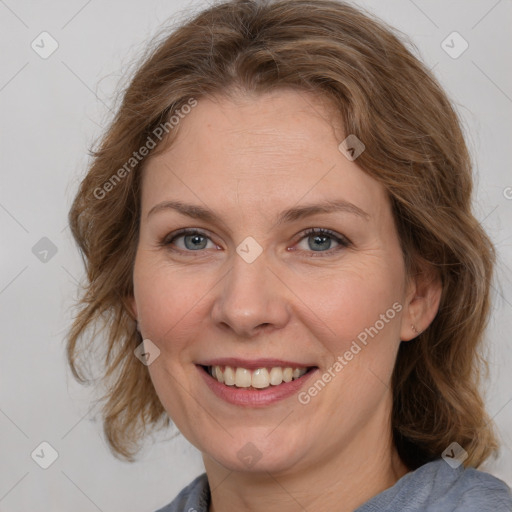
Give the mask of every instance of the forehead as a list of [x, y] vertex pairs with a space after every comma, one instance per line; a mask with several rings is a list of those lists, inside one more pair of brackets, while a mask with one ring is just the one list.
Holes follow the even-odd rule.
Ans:
[[335, 200], [340, 199], [350, 200], [366, 211], [377, 213], [387, 200], [383, 187], [358, 167], [357, 162], [348, 160], [337, 147], [346, 136], [328, 100], [307, 92], [286, 89], [260, 95], [243, 95], [232, 97], [201, 98], [196, 107], [180, 121], [178, 136], [170, 147], [147, 162], [144, 172], [143, 189], [143, 210], [147, 211], [157, 202], [172, 199], [178, 199], [196, 203], [201, 202], [216, 210], [228, 209], [236, 203], [254, 212], [283, 207], [303, 200], [309, 202], [321, 199]]

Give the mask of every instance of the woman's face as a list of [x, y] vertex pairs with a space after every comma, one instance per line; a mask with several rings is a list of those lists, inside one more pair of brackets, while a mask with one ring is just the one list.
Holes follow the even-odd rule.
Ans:
[[[186, 438], [209, 458], [231, 470], [284, 472], [307, 467], [341, 453], [371, 457], [372, 446], [381, 446], [389, 427], [391, 400], [390, 380], [400, 340], [412, 338], [406, 305], [410, 298], [399, 241], [384, 188], [337, 149], [346, 136], [329, 121], [332, 110], [311, 94], [284, 90], [270, 94], [213, 100], [202, 99], [180, 123], [180, 134], [173, 146], [148, 161], [144, 172], [139, 244], [134, 270], [134, 307], [143, 337], [158, 347], [160, 354], [148, 368], [157, 393], [168, 414]], [[309, 371], [290, 382], [290, 368]], [[223, 384], [208, 374], [204, 367], [214, 367]], [[306, 233], [309, 228], [324, 228], [328, 233]], [[177, 234], [185, 228], [197, 233]]]

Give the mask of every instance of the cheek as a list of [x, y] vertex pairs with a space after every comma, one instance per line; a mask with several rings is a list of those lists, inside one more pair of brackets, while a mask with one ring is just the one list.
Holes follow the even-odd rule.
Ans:
[[[134, 281], [135, 295], [140, 325], [143, 336], [150, 339], [159, 346], [160, 350], [176, 352], [180, 347], [180, 333], [188, 331], [189, 335], [197, 328], [197, 316], [202, 304], [201, 300], [214, 285], [203, 277], [198, 277], [198, 273], [193, 274], [189, 271], [175, 268], [155, 262], [147, 262], [141, 261], [136, 264], [134, 271]], [[173, 343], [165, 343], [163, 341], [173, 339]]]
[[[294, 291], [304, 304], [302, 308], [304, 314], [311, 318], [317, 318], [308, 325], [318, 325], [317, 337], [322, 340], [332, 355], [341, 355], [360, 334], [364, 341], [364, 334], [377, 323], [380, 338], [395, 339], [398, 332], [399, 304], [402, 299], [401, 292], [401, 281], [403, 277], [399, 271], [379, 265], [372, 268], [370, 258], [358, 265], [351, 265], [350, 269], [339, 269], [319, 281], [314, 279], [303, 278], [295, 282]], [[385, 317], [383, 321], [381, 315]]]
[[166, 411], [181, 432], [190, 434], [190, 425], [194, 418], [202, 418], [201, 410], [196, 410], [197, 403], [188, 399], [195, 393], [190, 384], [195, 380], [195, 368], [191, 363], [190, 347], [193, 346], [193, 340], [199, 340], [201, 335], [205, 331], [201, 319], [205, 316], [203, 296], [207, 300], [207, 293], [214, 285], [214, 280], [210, 283], [204, 277], [200, 278], [187, 272], [148, 259], [136, 262], [134, 273], [135, 294], [140, 326], [143, 337], [151, 340], [160, 349], [160, 356], [148, 369], [155, 390]]

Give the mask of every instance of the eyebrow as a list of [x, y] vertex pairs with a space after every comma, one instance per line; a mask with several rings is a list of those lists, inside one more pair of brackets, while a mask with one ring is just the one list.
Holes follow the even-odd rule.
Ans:
[[[313, 204], [308, 204], [288, 209], [282, 212], [277, 216], [276, 223], [279, 224], [287, 223], [299, 220], [303, 218], [322, 213], [326, 214], [340, 212], [348, 213], [362, 218], [366, 220], [370, 220], [370, 215], [360, 208], [353, 204], [344, 200], [334, 200], [321, 203]], [[180, 201], [173, 201], [169, 200], [160, 203], [152, 207], [148, 213], [147, 217], [161, 211], [173, 210], [189, 217], [213, 223], [219, 220], [218, 216], [210, 209], [202, 206], [189, 204], [184, 203]]]

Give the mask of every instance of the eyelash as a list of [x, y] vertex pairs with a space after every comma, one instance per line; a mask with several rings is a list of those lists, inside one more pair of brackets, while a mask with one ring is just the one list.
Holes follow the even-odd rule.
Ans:
[[[349, 239], [328, 229], [322, 228], [310, 228], [301, 233], [297, 243], [310, 236], [315, 235], [326, 236], [331, 238], [340, 245], [336, 248], [325, 251], [304, 251], [314, 253], [309, 257], [323, 257], [324, 255], [328, 256], [352, 245]], [[165, 237], [160, 243], [159, 245], [175, 252], [187, 253], [202, 252], [201, 250], [196, 251], [172, 248], [171, 245], [177, 238], [190, 235], [198, 235], [208, 239], [211, 239], [206, 233], [196, 229], [185, 228]]]

